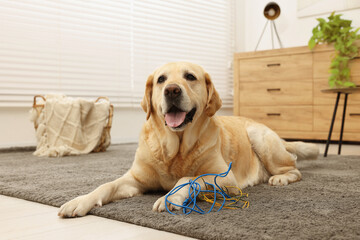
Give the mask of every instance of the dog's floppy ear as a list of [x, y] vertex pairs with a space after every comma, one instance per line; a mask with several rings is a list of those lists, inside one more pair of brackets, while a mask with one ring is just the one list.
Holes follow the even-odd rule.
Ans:
[[145, 90], [145, 94], [141, 103], [141, 106], [146, 113], [147, 113], [146, 120], [148, 120], [150, 116], [152, 111], [151, 100], [152, 96], [153, 80], [153, 75], [150, 75], [147, 80]]
[[207, 103], [205, 110], [206, 114], [210, 117], [214, 115], [215, 114], [217, 110], [219, 110], [222, 105], [222, 101], [219, 96], [219, 95], [214, 86], [208, 73], [205, 73], [205, 79], [208, 96]]

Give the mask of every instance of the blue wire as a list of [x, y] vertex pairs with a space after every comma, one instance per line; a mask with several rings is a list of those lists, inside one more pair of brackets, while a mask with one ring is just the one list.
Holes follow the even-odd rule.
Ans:
[[[226, 177], [230, 171], [233, 162], [230, 162], [228, 170], [226, 172], [218, 174], [204, 174], [199, 176], [193, 180], [189, 180], [189, 182], [180, 185], [172, 189], [165, 197], [165, 206], [167, 211], [174, 215], [178, 215], [169, 210], [168, 205], [172, 204], [171, 205], [182, 208], [185, 215], [187, 215], [194, 211], [200, 214], [206, 214], [211, 212], [215, 206], [217, 193], [223, 197], [223, 202], [217, 211], [219, 211], [225, 206], [226, 198], [230, 198], [230, 196], [220, 188], [216, 181], [217, 177]], [[210, 209], [206, 212], [197, 205], [196, 200], [200, 193], [214, 193], [214, 201]], [[172, 196], [177, 192], [184, 187], [189, 186], [189, 191], [188, 193], [189, 197], [184, 201], [182, 205], [176, 204], [168, 200], [168, 197]], [[213, 190], [202, 190], [200, 184], [196, 182], [199, 178], [201, 178], [205, 176], [214, 176], [214, 184], [209, 183], [204, 181], [205, 185], [211, 186]]]

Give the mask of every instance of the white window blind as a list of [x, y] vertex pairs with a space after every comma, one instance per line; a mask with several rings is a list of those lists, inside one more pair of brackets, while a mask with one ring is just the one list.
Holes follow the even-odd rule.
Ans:
[[203, 66], [212, 77], [213, 81], [223, 100], [223, 106], [232, 107], [232, 69], [231, 65], [234, 49], [234, 1], [223, 0], [203, 1], [164, 1], [94, 0], [33, 0], [29, 1], [13, 0], [1, 0], [0, 8], [0, 106], [31, 106], [33, 96], [39, 94], [60, 93], [75, 97], [95, 98], [99, 96], [107, 96], [115, 106], [138, 107], [143, 95], [146, 78], [157, 67], [170, 61], [190, 61]]

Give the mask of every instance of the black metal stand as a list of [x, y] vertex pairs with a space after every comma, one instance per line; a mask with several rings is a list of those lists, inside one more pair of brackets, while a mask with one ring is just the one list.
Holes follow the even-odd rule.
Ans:
[[[334, 110], [331, 123], [327, 141], [325, 150], [324, 155], [324, 157], [327, 157], [329, 146], [331, 140], [332, 130], [333, 132], [333, 127], [335, 120], [337, 110], [341, 92], [338, 92]], [[343, 112], [341, 127], [339, 143], [338, 151], [338, 155], [342, 154], [341, 153], [341, 150], [343, 135], [345, 119], [346, 115], [347, 102], [348, 94], [350, 93], [344, 93], [345, 95], [344, 105]]]

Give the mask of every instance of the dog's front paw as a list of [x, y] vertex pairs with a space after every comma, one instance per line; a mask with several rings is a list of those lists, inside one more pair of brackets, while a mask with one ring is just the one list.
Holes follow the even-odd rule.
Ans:
[[78, 217], [86, 215], [93, 207], [97, 206], [101, 206], [101, 202], [99, 201], [100, 202], [93, 201], [89, 195], [84, 195], [76, 198], [62, 205], [58, 213], [58, 216], [63, 217]]
[[[167, 205], [169, 210], [171, 211], [176, 210], [180, 210], [181, 208], [181, 207], [173, 205], [172, 203], [176, 204], [181, 206], [185, 200], [185, 197], [182, 196], [178, 194], [177, 195], [173, 195], [168, 197], [168, 202], [166, 203], [165, 200], [165, 196], [164, 196], [160, 198], [154, 203], [152, 211], [162, 212], [167, 210], [166, 209], [165, 204], [168, 204]], [[169, 203], [170, 201], [171, 203]]]

